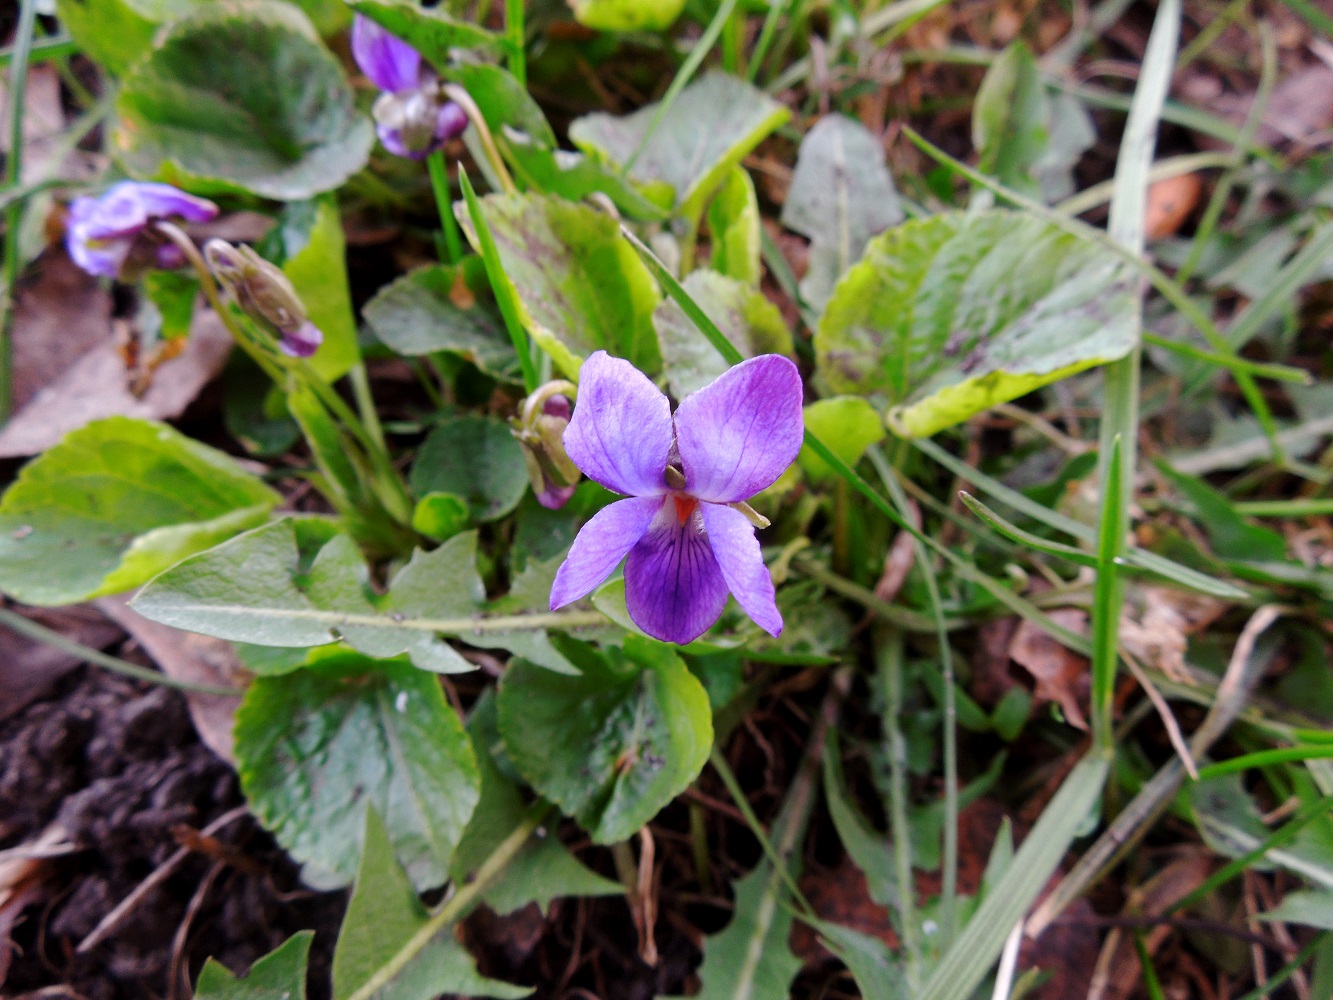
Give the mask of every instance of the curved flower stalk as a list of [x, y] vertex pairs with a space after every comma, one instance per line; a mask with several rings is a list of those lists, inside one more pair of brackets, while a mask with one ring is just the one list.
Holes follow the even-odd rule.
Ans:
[[124, 181], [113, 186], [98, 197], [82, 196], [71, 202], [65, 242], [69, 257], [82, 269], [93, 276], [132, 281], [148, 269], [176, 269], [187, 263], [184, 255], [173, 243], [160, 237], [153, 227], [155, 221], [176, 219], [191, 222], [206, 222], [217, 216], [219, 209], [214, 203], [185, 193], [167, 184]]
[[511, 419], [511, 431], [522, 447], [530, 482], [538, 502], [549, 510], [561, 509], [575, 492], [581, 473], [566, 452], [562, 437], [569, 424], [571, 413], [571, 399], [576, 393], [576, 387], [568, 381], [556, 380], [541, 386], [523, 402], [519, 416]]
[[357, 14], [352, 31], [352, 51], [359, 68], [382, 92], [372, 110], [380, 140], [387, 150], [395, 155], [412, 159], [423, 159], [463, 133], [469, 123], [467, 114], [459, 104], [442, 96], [438, 79], [423, 63], [421, 55], [411, 46], [365, 16]]
[[802, 442], [802, 386], [795, 364], [782, 356], [766, 355], [741, 363], [683, 401], [673, 416], [666, 396], [629, 363], [598, 350], [582, 365], [577, 405], [563, 441], [570, 458], [590, 478], [627, 497], [601, 510], [582, 528], [555, 579], [549, 603], [552, 611], [582, 598], [606, 579], [624, 557], [627, 607], [632, 620], [650, 636], [684, 645], [703, 634], [721, 615], [729, 591], [755, 623], [776, 637], [783, 627], [770, 576], [762, 558], [754, 527], [768, 524], [744, 503], [777, 480], [796, 457]]

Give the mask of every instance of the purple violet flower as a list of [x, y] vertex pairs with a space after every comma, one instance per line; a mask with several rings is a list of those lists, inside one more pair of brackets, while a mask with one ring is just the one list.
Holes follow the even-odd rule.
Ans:
[[355, 60], [362, 71], [382, 92], [373, 109], [378, 136], [387, 150], [397, 156], [414, 159], [422, 159], [465, 131], [468, 124], [467, 116], [457, 103], [440, 98], [438, 78], [424, 65], [419, 52], [372, 20], [358, 13], [353, 21], [352, 49]]
[[281, 330], [279, 349], [285, 354], [292, 357], [303, 358], [311, 357], [322, 343], [323, 339], [323, 334], [316, 326], [307, 319], [295, 328]]
[[191, 222], [208, 222], [218, 214], [218, 207], [210, 201], [187, 194], [167, 184], [126, 181], [115, 185], [98, 197], [82, 196], [70, 203], [65, 245], [70, 257], [80, 268], [95, 276], [113, 278], [126, 276], [127, 263], [136, 268], [152, 267], [175, 268], [183, 262], [179, 251], [170, 243], [153, 241], [149, 236], [149, 226], [154, 220], [176, 218]]
[[626, 604], [632, 620], [650, 636], [684, 645], [702, 635], [720, 617], [729, 591], [757, 625], [776, 637], [784, 626], [750, 517], [737, 507], [776, 481], [797, 456], [803, 435], [801, 379], [794, 364], [783, 356], [765, 355], [743, 362], [682, 401], [673, 417], [666, 396], [628, 362], [597, 351], [582, 365], [577, 404], [563, 441], [570, 458], [590, 478], [627, 497], [603, 509], [583, 526], [555, 578], [550, 601], [552, 611], [590, 594], [625, 557]]

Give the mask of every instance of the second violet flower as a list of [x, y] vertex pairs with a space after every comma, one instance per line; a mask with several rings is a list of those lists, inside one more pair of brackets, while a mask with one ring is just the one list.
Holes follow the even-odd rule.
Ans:
[[379, 138], [389, 152], [405, 158], [422, 159], [465, 131], [469, 119], [457, 103], [444, 99], [439, 92], [439, 81], [429, 69], [423, 67], [420, 52], [365, 16], [358, 14], [355, 18], [352, 33], [352, 51], [359, 68], [382, 92], [372, 109]]
[[563, 437], [568, 456], [590, 478], [627, 497], [604, 508], [583, 526], [556, 576], [550, 598], [552, 611], [582, 598], [604, 581], [624, 558], [627, 607], [632, 620], [650, 636], [683, 645], [701, 636], [721, 616], [729, 591], [755, 623], [776, 637], [784, 626], [750, 517], [739, 507], [775, 482], [798, 455], [803, 435], [801, 378], [794, 364], [783, 356], [767, 355], [747, 360], [682, 401], [673, 417], [667, 397], [628, 362], [597, 351], [583, 363], [574, 415]]

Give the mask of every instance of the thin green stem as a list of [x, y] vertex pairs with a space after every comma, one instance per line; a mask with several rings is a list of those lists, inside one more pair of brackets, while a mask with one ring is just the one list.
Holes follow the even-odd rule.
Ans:
[[240, 689], [181, 680], [160, 672], [139, 666], [80, 643], [6, 608], [0, 608], [0, 623], [14, 631], [100, 667], [131, 678], [153, 684], [199, 694], [239, 697], [245, 692]]
[[443, 263], [456, 264], [463, 258], [463, 251], [460, 231], [452, 209], [452, 200], [450, 184], [442, 150], [438, 150], [427, 156], [427, 166], [443, 234], [442, 245], [437, 248]]
[[364, 362], [358, 360], [349, 371], [349, 378], [360, 416], [367, 432], [374, 441], [379, 451], [387, 453], [387, 444], [369, 383], [367, 371]]
[[1333, 745], [1317, 745], [1276, 748], [1257, 752], [1209, 765], [1199, 769], [1198, 780], [1207, 780], [1241, 772], [1253, 768], [1268, 766], [1279, 763], [1304, 761], [1314, 759], [1333, 758]]
[[1265, 984], [1242, 996], [1239, 1000], [1265, 1000], [1307, 962], [1326, 942], [1330, 937], [1329, 932], [1324, 932], [1312, 938], [1290, 961], [1270, 976]]
[[520, 86], [526, 88], [526, 37], [524, 0], [506, 0], [505, 6], [506, 18], [506, 35], [509, 50], [508, 55], [509, 70]]
[[[57, 60], [80, 52], [78, 45], [67, 35], [62, 34], [32, 41], [29, 50], [29, 64]], [[0, 69], [8, 66], [19, 55], [19, 45], [16, 38], [16, 45], [0, 50]]]
[[770, 0], [763, 24], [754, 49], [751, 54], [744, 76], [752, 84], [755, 80], [758, 72], [762, 66], [775, 37], [778, 24], [782, 14], [794, 0]]
[[900, 723], [903, 713], [903, 642], [901, 633], [887, 628], [878, 639], [878, 669], [884, 703], [883, 732], [890, 766], [889, 805], [890, 839], [896, 868], [897, 900], [903, 945], [906, 956], [906, 976], [909, 996], [918, 994], [922, 979], [921, 950], [918, 919], [915, 908], [915, 883], [911, 845], [912, 839], [907, 812], [908, 801], [907, 750]]
[[723, 0], [702, 35], [694, 44], [656, 108], [637, 146], [622, 168], [622, 173], [628, 175], [646, 148], [668, 111], [684, 88], [689, 82], [717, 41], [719, 36], [736, 8], [738, 0]]
[[[15, 201], [7, 209], [4, 253], [3, 300], [0, 305], [3, 316], [0, 320], [0, 421], [7, 420], [11, 412], [13, 400], [12, 337], [13, 321], [17, 300], [17, 287], [21, 265], [20, 233], [25, 205], [24, 201]], [[27, 78], [36, 22], [37, 0], [22, 0], [9, 78], [10, 142], [6, 168], [7, 187], [14, 188], [21, 184], [24, 142], [23, 129]]]
[[348, 996], [346, 1000], [368, 1000], [394, 980], [414, 957], [439, 933], [462, 916], [466, 911], [494, 881], [525, 845], [553, 809], [552, 805], [539, 799], [529, 809], [523, 820], [495, 849], [482, 864], [471, 881], [464, 885], [409, 938], [395, 955], [359, 988]]

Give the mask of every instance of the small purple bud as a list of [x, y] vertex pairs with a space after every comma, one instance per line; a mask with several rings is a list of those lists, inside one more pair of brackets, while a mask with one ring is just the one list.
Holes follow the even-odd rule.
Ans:
[[306, 358], [314, 354], [323, 341], [323, 333], [308, 320], [295, 329], [290, 331], [283, 331], [281, 341], [279, 346], [281, 351], [291, 357]]
[[441, 145], [462, 135], [469, 124], [469, 119], [461, 106], [452, 101], [446, 101], [439, 107], [437, 125], [435, 135], [436, 139]]
[[573, 384], [563, 381], [554, 381], [540, 387], [522, 404], [520, 417], [511, 421], [514, 435], [522, 447], [531, 485], [539, 503], [549, 509], [559, 509], [567, 503], [577, 487], [581, 474], [564, 449], [563, 438], [572, 410], [569, 398], [562, 393], [575, 391]]

